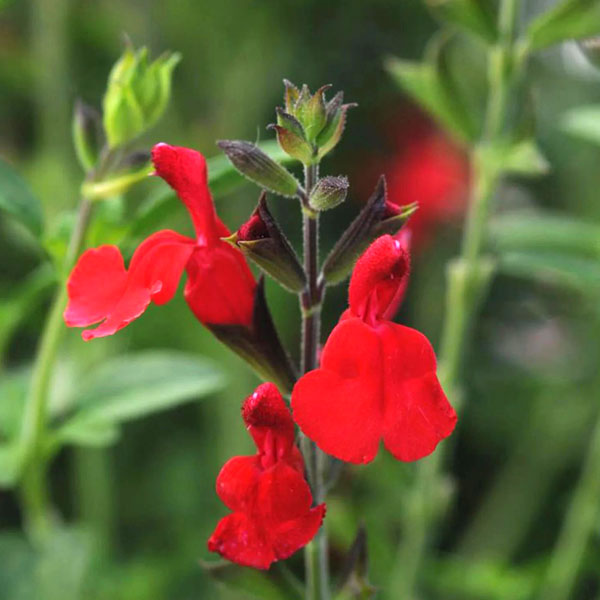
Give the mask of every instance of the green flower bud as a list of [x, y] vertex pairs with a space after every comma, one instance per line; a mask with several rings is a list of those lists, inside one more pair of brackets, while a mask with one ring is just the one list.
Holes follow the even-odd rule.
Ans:
[[164, 111], [170, 98], [172, 71], [180, 59], [180, 55], [167, 53], [150, 63], [148, 61], [148, 53], [146, 48], [142, 48], [136, 52], [128, 45], [122, 56], [114, 66], [110, 74], [103, 103], [104, 115], [104, 127], [110, 148], [122, 145], [134, 139], [155, 124]]
[[221, 140], [217, 144], [240, 173], [267, 190], [286, 197], [292, 197], [296, 195], [300, 187], [299, 183], [292, 174], [262, 151], [254, 144], [244, 141], [237, 141]]
[[327, 176], [319, 180], [311, 192], [309, 200], [309, 204], [312, 209], [319, 211], [323, 211], [331, 209], [343, 202], [346, 198], [347, 192], [349, 186], [348, 179], [344, 177]]

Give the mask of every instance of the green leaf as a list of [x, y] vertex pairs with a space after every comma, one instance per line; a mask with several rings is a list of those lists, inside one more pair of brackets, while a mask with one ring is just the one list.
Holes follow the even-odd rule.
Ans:
[[592, 105], [588, 106], [581, 106], [566, 112], [561, 119], [560, 126], [562, 130], [571, 135], [596, 144], [600, 146], [600, 105]]
[[34, 196], [26, 182], [15, 172], [9, 164], [0, 159], [0, 208], [8, 213], [17, 220], [28, 228], [31, 233], [37, 237], [41, 234], [43, 226], [43, 218], [41, 205], [38, 199]]
[[433, 62], [422, 62], [402, 60], [397, 58], [389, 58], [386, 62], [386, 68], [401, 88], [436, 119], [442, 126], [460, 140], [465, 141], [472, 140], [475, 135], [475, 127], [465, 109], [465, 104], [459, 96], [458, 89], [453, 80], [448, 67], [448, 61], [445, 49], [440, 46], [433, 54]]
[[502, 273], [523, 278], [589, 295], [597, 295], [600, 291], [600, 263], [596, 260], [592, 260], [550, 252], [508, 252], [501, 255], [498, 267]]
[[118, 436], [118, 424], [171, 408], [191, 400], [211, 394], [220, 389], [224, 383], [223, 375], [214, 363], [184, 353], [168, 351], [147, 351], [111, 359], [95, 368], [91, 376], [81, 382], [74, 400], [75, 414], [63, 424], [57, 432], [58, 440], [94, 446], [112, 443]]
[[474, 35], [487, 43], [494, 43], [497, 38], [497, 31], [495, 23], [495, 16], [491, 9], [492, 6], [489, 0], [426, 0], [426, 3], [434, 15], [466, 32]]
[[600, 2], [596, 0], [565, 0], [539, 16], [530, 23], [527, 32], [527, 40], [531, 49], [537, 50], [571, 39], [580, 39], [600, 33]]
[[82, 600], [88, 595], [84, 593], [84, 586], [86, 578], [89, 574], [94, 550], [94, 543], [91, 535], [87, 532], [73, 528], [57, 527], [43, 544], [35, 571], [37, 593], [35, 597], [45, 600]]
[[16, 443], [8, 443], [4, 444], [0, 444], [0, 489], [8, 489], [14, 486], [18, 478], [20, 463], [19, 459], [18, 446]]
[[523, 140], [513, 143], [502, 143], [487, 147], [482, 150], [482, 160], [489, 162], [489, 169], [496, 169], [500, 172], [508, 174], [513, 174], [533, 176], [538, 176], [547, 173], [549, 169], [549, 165], [533, 140]]
[[0, 535], [0, 589], [2, 593], [2, 597], [8, 600], [30, 600], [36, 597], [34, 574], [36, 565], [36, 556], [33, 549], [21, 533], [4, 531]]
[[511, 252], [551, 252], [563, 254], [571, 254], [577, 257], [600, 260], [600, 226], [573, 218], [566, 215], [546, 213], [542, 214], [530, 213], [513, 213], [495, 218], [491, 224], [489, 232], [491, 241], [496, 250], [502, 253]]

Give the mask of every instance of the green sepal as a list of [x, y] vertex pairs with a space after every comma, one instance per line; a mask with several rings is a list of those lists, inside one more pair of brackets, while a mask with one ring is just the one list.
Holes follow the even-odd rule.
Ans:
[[290, 130], [280, 126], [272, 124], [268, 128], [276, 130], [277, 140], [281, 148], [290, 156], [300, 161], [305, 165], [311, 165], [315, 157], [312, 146], [302, 137]]
[[298, 100], [300, 93], [299, 89], [292, 83], [285, 78], [283, 81], [285, 87], [284, 98], [284, 103], [285, 109], [287, 113], [292, 113]]
[[305, 129], [308, 141], [314, 141], [323, 128], [326, 124], [327, 120], [326, 104], [324, 96], [325, 91], [331, 88], [331, 84], [327, 84], [322, 86], [315, 92], [307, 103], [303, 117], [303, 125]]
[[292, 115], [286, 112], [279, 107], [276, 107], [277, 125], [289, 130], [295, 134], [303, 139], [306, 139], [306, 135], [303, 127], [301, 123]]

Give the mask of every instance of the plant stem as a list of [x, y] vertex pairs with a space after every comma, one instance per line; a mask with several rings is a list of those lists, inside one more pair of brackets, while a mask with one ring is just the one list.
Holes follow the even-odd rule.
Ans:
[[600, 417], [594, 429], [580, 479], [570, 504], [549, 565], [546, 571], [545, 579], [538, 597], [544, 600], [567, 600], [572, 597], [573, 589], [587, 544], [596, 526], [598, 513], [598, 503], [600, 496]]
[[[47, 422], [47, 404], [51, 377], [64, 327], [62, 316], [67, 297], [66, 286], [61, 282], [55, 296], [44, 326], [36, 355], [29, 392], [27, 397], [20, 441], [20, 456], [22, 467], [21, 495], [23, 503], [25, 526], [32, 540], [39, 542], [46, 536], [50, 528], [49, 515], [49, 498], [46, 479], [46, 461], [44, 455], [43, 443]], [[64, 263], [64, 273], [68, 273], [81, 249], [91, 214], [91, 201], [84, 197], [80, 204], [76, 224], [73, 230]]]
[[[305, 373], [317, 367], [317, 357], [320, 335], [320, 313], [323, 296], [323, 289], [318, 280], [318, 215], [303, 213], [304, 266], [307, 277], [307, 286], [300, 296], [302, 315], [302, 372]], [[306, 600], [330, 600], [329, 581], [328, 546], [326, 531], [323, 525], [316, 536], [305, 548], [306, 586]], [[321, 451], [307, 438], [303, 436], [302, 448], [313, 493], [314, 502], [318, 504], [324, 501], [325, 494], [325, 483], [324, 479], [327, 456]], [[305, 167], [305, 192], [308, 197], [318, 178], [318, 166], [313, 165]]]
[[[482, 257], [491, 202], [495, 193], [500, 173], [489, 162], [482, 160], [481, 151], [486, 145], [495, 143], [501, 135], [506, 115], [510, 87], [516, 72], [512, 60], [518, 0], [502, 0], [498, 17], [499, 35], [498, 43], [488, 51], [488, 78], [489, 86], [486, 115], [480, 144], [472, 149], [470, 158], [472, 179], [471, 194], [460, 255], [448, 265], [448, 284], [440, 353], [440, 377], [442, 385], [458, 411], [460, 402], [460, 389], [461, 369], [471, 327], [492, 274], [491, 263]], [[445, 507], [441, 490], [441, 470], [444, 454], [441, 447], [435, 454], [421, 461], [417, 468], [417, 478], [404, 519], [404, 535], [397, 554], [396, 568], [392, 576], [389, 598], [411, 600], [415, 597], [419, 571], [425, 555], [429, 538]]]

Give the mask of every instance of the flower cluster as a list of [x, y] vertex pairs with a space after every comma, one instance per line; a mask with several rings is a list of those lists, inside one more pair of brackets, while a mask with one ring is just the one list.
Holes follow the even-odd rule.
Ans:
[[[346, 267], [368, 245], [355, 264], [349, 287], [349, 305], [323, 347], [319, 366], [297, 379], [281, 346], [269, 314], [260, 282], [256, 282], [245, 259], [251, 258], [262, 270], [305, 299], [309, 280], [294, 251], [268, 210], [264, 193], [249, 220], [232, 235], [217, 216], [208, 187], [206, 161], [202, 155], [190, 149], [158, 144], [151, 153], [156, 173], [174, 189], [189, 212], [195, 231], [194, 239], [166, 229], [153, 234], [139, 245], [126, 269], [119, 248], [107, 245], [85, 251], [69, 277], [65, 321], [69, 326], [98, 327], [83, 331], [84, 340], [113, 334], [140, 316], [151, 302], [161, 305], [173, 298], [184, 270], [188, 276], [184, 292], [186, 302], [198, 320], [248, 361], [267, 379], [242, 405], [242, 418], [257, 448], [256, 455], [234, 457], [225, 464], [217, 479], [217, 495], [232, 512], [220, 521], [208, 542], [208, 549], [242, 565], [266, 569], [276, 560], [285, 559], [312, 540], [321, 526], [326, 511], [324, 502], [313, 507], [313, 496], [305, 475], [305, 462], [295, 442], [295, 425], [326, 454], [350, 463], [368, 463], [376, 456], [381, 441], [398, 460], [413, 461], [428, 455], [455, 427], [456, 415], [437, 380], [435, 355], [429, 341], [419, 332], [391, 321], [404, 296], [410, 272], [409, 231], [399, 230], [414, 207], [404, 208], [388, 200], [383, 179], [365, 210], [351, 226], [322, 270], [327, 284], [343, 279]], [[314, 97], [303, 91], [294, 102], [287, 103], [306, 120], [304, 104], [330, 110], [341, 120], [346, 109], [340, 100], [325, 106], [322, 88]], [[253, 148], [248, 151], [254, 169], [267, 164], [267, 174], [281, 169]], [[246, 147], [238, 142], [225, 147], [237, 160]], [[344, 197], [348, 181], [340, 179], [336, 203]], [[291, 412], [279, 390], [291, 393]]]

